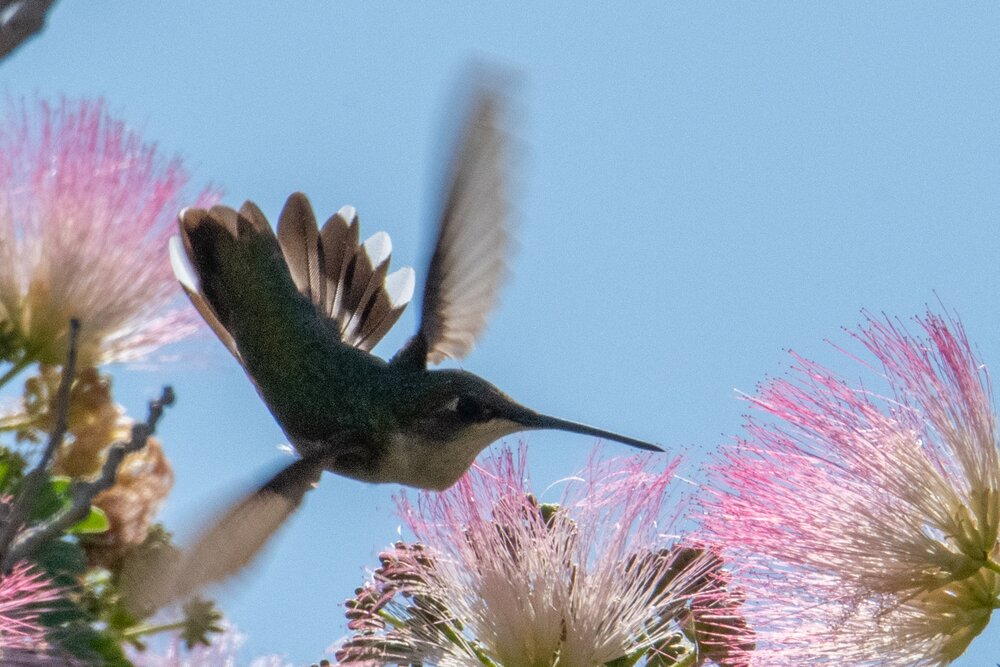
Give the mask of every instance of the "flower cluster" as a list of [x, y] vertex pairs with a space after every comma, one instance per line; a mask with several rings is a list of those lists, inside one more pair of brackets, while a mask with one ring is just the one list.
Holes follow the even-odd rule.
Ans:
[[[128, 550], [144, 543], [153, 519], [174, 484], [173, 471], [159, 440], [151, 435], [143, 448], [127, 455], [119, 466], [114, 484], [94, 497], [93, 505], [103, 511], [108, 521], [107, 530], [88, 537], [84, 544], [90, 563], [111, 565]], [[108, 449], [117, 443], [128, 442], [135, 423], [113, 399], [111, 392], [111, 378], [91, 367], [79, 372], [71, 388], [67, 428], [67, 438], [54, 456], [52, 473], [78, 479], [88, 479], [96, 475], [104, 463]], [[54, 421], [53, 403], [59, 376], [52, 367], [43, 367], [39, 376], [29, 378], [26, 383], [25, 401], [27, 422], [48, 433]]]
[[672, 521], [665, 508], [677, 461], [654, 471], [647, 456], [592, 464], [568, 483], [559, 504], [542, 504], [528, 491], [523, 459], [506, 450], [474, 468], [451, 489], [440, 494], [422, 493], [415, 506], [403, 499], [400, 510], [419, 543], [398, 545], [381, 556], [383, 566], [347, 606], [352, 635], [338, 650], [341, 664], [387, 664], [600, 665], [622, 660], [633, 665], [643, 658], [651, 664], [673, 664], [696, 655], [726, 665], [744, 665], [753, 637], [738, 614], [739, 596], [728, 592], [720, 558], [713, 550], [668, 539]]
[[[191, 202], [184, 193], [188, 177], [178, 160], [165, 160], [155, 147], [108, 114], [104, 102], [62, 100], [59, 104], [11, 102], [0, 116], [0, 387], [27, 374], [22, 402], [0, 418], [0, 430], [11, 438], [0, 445], [0, 558], [7, 573], [0, 575], [0, 662], [4, 664], [120, 664], [122, 638], [141, 635], [142, 621], [122, 611], [115, 569], [123, 554], [149, 542], [151, 520], [173, 483], [172, 469], [158, 440], [147, 436], [173, 393], [167, 390], [150, 422], [138, 425], [111, 396], [110, 379], [96, 368], [103, 363], [135, 359], [194, 331], [193, 311], [171, 305], [179, 293], [165, 250], [179, 207]], [[195, 201], [208, 206], [216, 195], [208, 188]], [[52, 602], [51, 614], [38, 611], [39, 602]], [[66, 403], [59, 387], [70, 387]], [[72, 340], [76, 364], [69, 362]]]
[[[5, 336], [14, 338], [22, 349], [19, 364], [37, 362], [59, 364], [66, 358], [68, 321], [76, 317], [81, 323], [79, 354], [81, 367], [140, 357], [158, 346], [190, 334], [194, 326], [190, 310], [166, 310], [178, 293], [164, 248], [172, 231], [177, 211], [188, 202], [182, 199], [188, 177], [178, 160], [165, 161], [155, 148], [108, 114], [104, 102], [64, 101], [58, 104], [11, 104], [0, 124], [0, 318]], [[200, 197], [203, 206], [215, 195], [208, 189]]]
[[883, 397], [868, 388], [854, 387], [817, 364], [797, 357], [796, 378], [769, 381], [750, 402], [767, 420], [750, 419], [746, 439], [724, 453], [714, 469], [716, 496], [707, 502], [703, 520], [707, 532], [725, 543], [727, 555], [742, 565], [741, 580], [748, 589], [748, 611], [761, 635], [757, 653], [766, 664], [810, 664], [823, 660], [862, 665], [939, 665], [957, 658], [984, 627], [1000, 601], [1000, 453], [987, 371], [975, 356], [960, 324], [932, 314], [918, 320], [924, 336], [911, 335], [901, 324], [871, 318], [854, 336], [881, 365], [887, 387]]
[[26, 660], [31, 655], [39, 656], [37, 664], [43, 664], [47, 649], [45, 631], [40, 622], [39, 617], [46, 609], [46, 604], [58, 599], [64, 593], [43, 575], [25, 563], [20, 563], [10, 572], [0, 577], [0, 663], [11, 664], [4, 661], [8, 654], [17, 655]]

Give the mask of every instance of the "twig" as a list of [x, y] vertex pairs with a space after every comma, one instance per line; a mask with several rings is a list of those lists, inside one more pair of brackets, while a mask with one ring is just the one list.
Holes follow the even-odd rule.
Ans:
[[3, 556], [1, 571], [8, 572], [7, 557], [12, 541], [23, 526], [25, 521], [42, 485], [47, 478], [47, 469], [52, 458], [63, 442], [68, 428], [68, 419], [70, 392], [76, 369], [77, 351], [77, 342], [80, 326], [79, 320], [74, 318], [69, 321], [69, 348], [54, 406], [55, 421], [45, 451], [35, 468], [26, 475], [21, 491], [14, 501], [0, 530], [0, 552]]
[[0, 4], [0, 58], [6, 57], [19, 46], [44, 28], [46, 15], [56, 0], [3, 0]]
[[174, 402], [175, 396], [171, 387], [165, 386], [159, 399], [150, 402], [147, 422], [133, 425], [130, 441], [112, 444], [99, 476], [91, 481], [74, 481], [72, 488], [72, 504], [55, 515], [49, 521], [24, 531], [18, 536], [0, 564], [5, 572], [21, 559], [30, 555], [43, 543], [60, 535], [67, 529], [87, 516], [94, 498], [101, 492], [114, 484], [120, 464], [127, 455], [140, 450], [146, 446], [149, 437], [155, 433], [156, 426], [165, 408]]

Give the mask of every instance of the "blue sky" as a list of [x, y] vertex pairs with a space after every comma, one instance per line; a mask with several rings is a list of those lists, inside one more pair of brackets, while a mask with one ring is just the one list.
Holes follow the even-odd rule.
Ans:
[[[858, 371], [822, 341], [859, 322], [861, 307], [909, 318], [940, 299], [961, 315], [985, 362], [1000, 368], [1000, 187], [1000, 7], [994, 4], [812, 3], [549, 3], [508, 7], [505, 3], [175, 2], [167, 3], [58, 3], [44, 33], [0, 65], [0, 86], [7, 95], [104, 95], [113, 110], [170, 153], [180, 153], [197, 179], [223, 186], [229, 205], [253, 198], [273, 220], [290, 191], [305, 190], [321, 217], [348, 203], [358, 207], [364, 235], [386, 229], [394, 240], [394, 266], [413, 265], [421, 277], [454, 94], [471, 60], [495, 63], [516, 72], [518, 252], [490, 330], [464, 364], [532, 407], [683, 449], [693, 464], [739, 429], [744, 408], [736, 394], [787, 368], [789, 347], [855, 375]], [[277, 651], [300, 663], [315, 660], [344, 632], [340, 603], [360, 584], [379, 550], [399, 535], [391, 497], [399, 488], [366, 485], [328, 475], [258, 565], [218, 595], [223, 607], [249, 638], [246, 655]], [[180, 397], [160, 428], [178, 480], [162, 516], [179, 533], [189, 532], [214, 507], [283, 462], [281, 432], [223, 347], [207, 335], [182, 345], [183, 361], [148, 370], [115, 369], [116, 395], [136, 416], [162, 383], [173, 383]], [[582, 436], [538, 432], [528, 437], [533, 475], [541, 489], [582, 466], [593, 442]], [[983, 665], [1000, 661], [1000, 645], [991, 626], [958, 665]], [[390, 355], [416, 328], [415, 312], [408, 312], [376, 352]]]

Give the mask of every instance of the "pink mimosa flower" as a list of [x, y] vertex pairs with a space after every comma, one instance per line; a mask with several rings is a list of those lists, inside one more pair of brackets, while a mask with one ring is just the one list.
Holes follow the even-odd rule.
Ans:
[[724, 452], [713, 471], [719, 492], [705, 507], [703, 522], [710, 537], [726, 544], [726, 559], [742, 564], [740, 580], [748, 589], [747, 615], [758, 631], [760, 664], [942, 665], [961, 655], [1000, 603], [998, 532], [1000, 528], [1000, 458], [988, 372], [974, 355], [960, 323], [932, 314], [917, 320], [924, 336], [911, 335], [900, 323], [872, 318], [853, 335], [879, 363], [888, 391], [851, 386], [818, 364], [796, 357], [795, 378], [769, 381], [750, 402], [766, 419], [748, 421], [746, 439]]
[[61, 664], [50, 654], [44, 630], [39, 621], [40, 614], [46, 610], [46, 604], [60, 597], [61, 591], [44, 576], [22, 562], [6, 575], [0, 575], [0, 664]]
[[[109, 114], [103, 101], [62, 101], [59, 105], [11, 103], [0, 123], [0, 321], [21, 340], [31, 362], [60, 363], [66, 358], [68, 321], [74, 316], [81, 321], [79, 348], [81, 367], [140, 357], [158, 346], [178, 339], [194, 331], [192, 311], [168, 309], [178, 292], [170, 267], [166, 248], [180, 207], [194, 202], [183, 195], [188, 176], [177, 159], [166, 161], [154, 147]], [[199, 207], [212, 202], [215, 194], [206, 189], [198, 200]]]
[[402, 515], [420, 543], [399, 545], [381, 556], [383, 566], [348, 605], [349, 628], [355, 633], [337, 651], [341, 664], [409, 664], [585, 667], [625, 658], [671, 664], [697, 652], [724, 665], [743, 665], [750, 634], [735, 611], [740, 602], [727, 591], [719, 557], [708, 548], [681, 544], [673, 535], [669, 496], [677, 460], [655, 469], [649, 456], [606, 462], [593, 461], [579, 476], [568, 481], [558, 505], [541, 504], [528, 490], [523, 458], [506, 451], [473, 467], [453, 488], [441, 493], [422, 493], [415, 505], [401, 500]]

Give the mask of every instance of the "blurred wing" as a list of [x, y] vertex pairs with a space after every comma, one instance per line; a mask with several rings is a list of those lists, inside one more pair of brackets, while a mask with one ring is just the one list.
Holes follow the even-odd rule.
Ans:
[[299, 506], [305, 493], [315, 485], [323, 468], [319, 458], [305, 458], [296, 461], [281, 471], [260, 488], [234, 504], [205, 531], [189, 549], [166, 560], [146, 564], [140, 571], [131, 573], [126, 582], [126, 596], [130, 609], [150, 611], [186, 598], [211, 584], [225, 580], [249, 565], [276, 532]]
[[426, 349], [426, 358], [420, 362], [440, 363], [445, 357], [460, 359], [467, 355], [486, 326], [488, 316], [497, 301], [498, 291], [506, 272], [506, 259], [509, 243], [505, 166], [506, 138], [502, 128], [502, 100], [496, 91], [482, 90], [475, 101], [456, 156], [446, 194], [435, 247], [431, 260], [424, 292], [420, 330], [399, 356], [412, 362], [411, 356]]
[[288, 199], [279, 219], [277, 237], [294, 281], [300, 292], [312, 301], [321, 313], [336, 321], [343, 341], [366, 352], [375, 346], [399, 318], [412, 297], [414, 282], [413, 270], [407, 266], [389, 275], [391, 243], [387, 234], [380, 232], [360, 244], [358, 217], [353, 207], [345, 206], [329, 219], [320, 231], [308, 198], [302, 193], [294, 193]]

